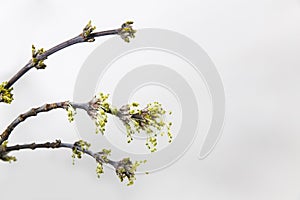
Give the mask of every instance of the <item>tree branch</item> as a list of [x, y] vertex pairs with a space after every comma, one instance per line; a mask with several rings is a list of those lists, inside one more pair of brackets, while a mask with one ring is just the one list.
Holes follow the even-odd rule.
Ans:
[[30, 117], [36, 116], [40, 113], [44, 112], [48, 112], [55, 109], [61, 108], [67, 110], [68, 116], [69, 121], [72, 122], [76, 113], [76, 109], [81, 109], [85, 110], [88, 115], [94, 120], [96, 128], [96, 133], [100, 132], [103, 134], [105, 131], [105, 126], [107, 122], [107, 114], [113, 115], [119, 118], [123, 123], [126, 129], [128, 141], [126, 142], [130, 143], [133, 139], [132, 136], [134, 133], [138, 133], [142, 130], [148, 133], [148, 138], [146, 142], [146, 146], [153, 152], [156, 151], [157, 141], [157, 131], [161, 132], [162, 137], [164, 128], [167, 133], [170, 143], [172, 140], [172, 135], [170, 131], [171, 123], [166, 123], [163, 117], [166, 112], [161, 106], [158, 102], [150, 103], [143, 109], [137, 109], [138, 104], [134, 103], [125, 105], [118, 109], [111, 105], [107, 101], [109, 95], [105, 95], [102, 93], [93, 97], [89, 102], [85, 103], [79, 103], [67, 101], [59, 102], [55, 103], [45, 104], [39, 107], [30, 109], [30, 110], [20, 115], [8, 125], [8, 127], [4, 130], [0, 136], [0, 145], [7, 140], [12, 132], [19, 124], [25, 120]]
[[28, 111], [24, 113], [19, 115], [14, 121], [12, 121], [2, 134], [0, 136], [0, 145], [6, 140], [7, 140], [11, 133], [19, 124], [27, 119], [27, 118], [35, 116], [40, 113], [49, 111], [60, 108], [65, 109], [66, 109], [71, 105], [72, 107], [86, 110], [88, 107], [88, 105], [83, 103], [74, 103], [67, 101], [62, 101], [64, 102], [59, 102], [55, 103], [45, 104], [42, 106], [35, 108], [33, 108]]
[[9, 81], [0, 84], [0, 102], [4, 102], [10, 104], [13, 99], [13, 94], [11, 93], [13, 84], [17, 81], [32, 68], [43, 69], [47, 66], [43, 62], [51, 55], [63, 49], [76, 44], [86, 42], [91, 42], [95, 41], [95, 38], [98, 37], [110, 35], [120, 35], [125, 42], [129, 42], [129, 38], [134, 38], [134, 34], [136, 31], [132, 29], [133, 22], [129, 21], [122, 24], [121, 28], [110, 30], [98, 32], [92, 32], [97, 28], [91, 25], [91, 21], [84, 27], [84, 28], [81, 34], [64, 42], [53, 47], [46, 51], [45, 52], [43, 48], [36, 50], [33, 44], [32, 49], [32, 57], [25, 66], [18, 71]]
[[53, 47], [43, 53], [44, 54], [37, 55], [36, 59], [37, 62], [33, 63], [32, 59], [22, 68], [8, 81], [5, 87], [5, 88], [9, 88], [19, 79], [26, 73], [31, 69], [35, 67], [39, 61], [47, 59], [49, 56], [63, 49], [78, 43], [88, 42], [89, 40], [93, 38], [98, 37], [109, 35], [115, 35], [119, 33], [120, 29], [121, 28], [117, 29], [92, 33], [87, 37], [86, 38], [81, 34], [75, 37]]
[[106, 163], [111, 165], [114, 167], [115, 167], [117, 162], [112, 160], [108, 159], [105, 161], [99, 157], [99, 153], [95, 153], [87, 149], [84, 149], [79, 146], [77, 146], [73, 144], [67, 143], [63, 143], [59, 140], [54, 141], [56, 142], [37, 143], [25, 144], [19, 145], [19, 144], [11, 146], [8, 146], [2, 149], [2, 152], [0, 149], [0, 158], [2, 154], [6, 154], [13, 151], [17, 151], [27, 149], [35, 150], [36, 149], [45, 149], [50, 148], [52, 149], [65, 148], [73, 150], [74, 148], [79, 151], [83, 153], [88, 155], [96, 160], [97, 162], [102, 163]]
[[110, 150], [103, 149], [102, 151], [95, 153], [89, 150], [90, 144], [87, 143], [81, 140], [73, 144], [67, 143], [62, 143], [59, 139], [54, 142], [38, 143], [25, 144], [19, 145], [19, 144], [11, 146], [7, 146], [7, 142], [6, 144], [0, 146], [0, 160], [7, 162], [16, 161], [16, 158], [7, 154], [11, 152], [28, 149], [34, 150], [39, 149], [55, 149], [64, 148], [71, 149], [73, 153], [73, 159], [76, 157], [81, 159], [82, 154], [86, 154], [95, 159], [98, 164], [96, 170], [99, 178], [103, 171], [103, 164], [108, 164], [115, 168], [116, 175], [120, 178], [121, 182], [126, 178], [128, 179], [128, 185], [132, 185], [135, 179], [135, 175], [136, 169], [139, 165], [146, 161], [137, 161], [133, 163], [129, 158], [125, 158], [119, 161], [114, 161], [108, 158], [110, 154]]

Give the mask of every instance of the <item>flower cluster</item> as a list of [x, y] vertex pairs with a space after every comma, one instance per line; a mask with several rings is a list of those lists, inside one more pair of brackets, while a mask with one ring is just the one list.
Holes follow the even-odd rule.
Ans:
[[[171, 127], [172, 123], [165, 121], [165, 117], [166, 111], [163, 109], [161, 104], [157, 102], [153, 103], [149, 103], [143, 110], [138, 108], [139, 104], [137, 103], [128, 104], [121, 107], [118, 112], [117, 115], [126, 127], [128, 142], [129, 144], [133, 140], [132, 135], [136, 133], [143, 131], [147, 134], [147, 138], [146, 145], [152, 152], [156, 151], [158, 131], [162, 137], [167, 131], [170, 143], [172, 140]], [[171, 114], [171, 112], [168, 113]]]
[[0, 102], [4, 102], [10, 104], [13, 100], [13, 94], [11, 93], [13, 89], [13, 87], [7, 89], [6, 87], [7, 83], [8, 82], [2, 82], [0, 85]]
[[[88, 38], [92, 32], [96, 29], [96, 26], [92, 26], [91, 21], [91, 19], [86, 26], [85, 26], [83, 30], [82, 35], [84, 38]], [[86, 41], [91, 42], [95, 41], [95, 39], [93, 38], [91, 38]]]
[[127, 177], [128, 181], [127, 186], [129, 186], [133, 184], [136, 179], [135, 177], [135, 173], [137, 169], [137, 167], [141, 165], [141, 164], [146, 162], [146, 160], [144, 161], [137, 161], [133, 163], [132, 162], [129, 158], [124, 158], [124, 159], [118, 162], [117, 162], [115, 167], [116, 173], [122, 183]]
[[96, 173], [97, 173], [97, 177], [100, 178], [100, 175], [104, 173], [103, 167], [103, 163], [108, 163], [109, 161], [108, 156], [112, 155], [111, 154], [111, 150], [103, 149], [101, 152], [95, 153], [95, 157], [97, 162]]
[[72, 162], [74, 166], [75, 161], [75, 158], [81, 159], [82, 157], [83, 152], [86, 150], [88, 150], [91, 145], [92, 144], [87, 143], [86, 141], [80, 140], [76, 142], [75, 142], [73, 146], [72, 151], [73, 152], [72, 155], [73, 162]]
[[102, 151], [94, 154], [94, 155], [97, 162], [96, 172], [99, 179], [102, 173], [104, 173], [103, 166], [103, 164], [111, 164], [115, 169], [115, 171], [121, 182], [123, 182], [127, 177], [128, 181], [127, 186], [128, 184], [128, 186], [133, 184], [136, 179], [135, 177], [135, 173], [137, 169], [137, 167], [144, 163], [146, 163], [146, 160], [142, 161], [138, 161], [132, 162], [129, 158], [125, 158], [119, 161], [113, 161], [108, 159], [108, 156], [112, 155], [111, 154], [111, 150], [103, 149]]
[[107, 118], [107, 113], [111, 113], [113, 109], [112, 108], [112, 107], [107, 101], [109, 94], [106, 94], [100, 93], [94, 97], [89, 103], [89, 108], [88, 113], [91, 118], [95, 121], [96, 129], [96, 133], [102, 132], [100, 133], [104, 134], [105, 130], [105, 126], [107, 122], [108, 116]]
[[32, 65], [35, 66], [36, 69], [45, 69], [46, 67], [45, 63], [44, 65], [44, 60], [40, 60], [36, 57], [39, 55], [41, 55], [45, 52], [43, 48], [36, 50], [35, 46], [33, 44], [32, 46]]
[[68, 118], [69, 122], [70, 122], [74, 121], [74, 117], [76, 114], [76, 110], [77, 109], [73, 108], [74, 107], [70, 104], [69, 103], [67, 108], [66, 108], [68, 116]]
[[132, 27], [133, 22], [132, 21], [128, 21], [124, 23], [123, 23], [119, 32], [120, 37], [126, 42], [130, 42], [130, 38], [134, 38], [135, 37], [136, 29], [135, 31]]
[[98, 163], [96, 169], [96, 173], [98, 178], [100, 178], [100, 175], [104, 173], [103, 166], [103, 164], [102, 163]]

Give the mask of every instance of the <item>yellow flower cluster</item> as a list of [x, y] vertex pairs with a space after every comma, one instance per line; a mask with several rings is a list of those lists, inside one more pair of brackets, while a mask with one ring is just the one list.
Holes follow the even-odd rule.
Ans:
[[[83, 32], [82, 34], [84, 38], [87, 38], [96, 28], [96, 26], [92, 26], [91, 19], [85, 27], [84, 26]], [[92, 38], [91, 40], [88, 40], [88, 42], [92, 42], [96, 39]]]
[[8, 82], [2, 82], [0, 85], [0, 102], [4, 102], [8, 104], [10, 104], [13, 100], [13, 94], [11, 93], [13, 89], [13, 87], [7, 89], [6, 87], [7, 83]]
[[76, 111], [73, 107], [73, 106], [69, 104], [66, 110], [67, 110], [68, 118], [69, 122], [70, 122], [74, 121], [74, 117], [76, 113]]
[[[160, 135], [163, 136], [166, 130], [170, 142], [172, 141], [172, 137], [171, 128], [172, 122], [166, 122], [165, 119], [166, 111], [163, 109], [161, 104], [157, 102], [147, 104], [147, 106], [143, 109], [138, 108], [139, 104], [135, 102], [129, 105], [129, 110], [130, 120], [123, 120], [126, 128], [127, 133], [128, 143], [129, 143], [133, 140], [132, 135], [136, 132], [141, 133], [139, 132], [144, 131], [147, 135], [146, 145], [151, 152], [155, 152], [158, 141], [157, 140], [158, 132], [160, 132]], [[171, 114], [171, 112], [168, 113]]]
[[72, 152], [74, 153], [72, 153], [73, 165], [74, 165], [75, 158], [81, 159], [82, 157], [83, 151], [88, 150], [91, 145], [92, 144], [87, 143], [86, 141], [80, 140], [76, 142], [75, 142], [73, 146]]
[[108, 118], [107, 113], [110, 109], [110, 105], [107, 101], [109, 94], [104, 95], [102, 92], [98, 94], [97, 98], [100, 104], [98, 108], [95, 121], [96, 129], [96, 133], [102, 132], [100, 133], [104, 134], [105, 130], [105, 126]]
[[41, 60], [37, 59], [38, 54], [39, 55], [41, 55], [46, 51], [42, 48], [37, 50], [36, 49], [34, 45], [32, 45], [32, 65], [35, 66], [36, 69], [44, 69], [46, 68], [46, 64], [44, 64], [44, 60]]

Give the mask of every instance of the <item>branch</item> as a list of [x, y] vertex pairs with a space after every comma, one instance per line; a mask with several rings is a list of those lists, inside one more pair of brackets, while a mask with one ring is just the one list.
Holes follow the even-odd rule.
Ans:
[[[10, 123], [0, 136], [0, 146], [4, 141], [8, 140], [9, 137], [12, 132], [19, 124], [23, 122], [28, 118], [36, 116], [40, 113], [47, 112], [57, 109], [63, 109], [67, 110], [70, 123], [72, 120], [73, 122], [74, 116], [76, 113], [75, 109], [82, 109], [86, 111], [88, 115], [92, 117], [92, 119], [98, 120], [97, 119], [98, 111], [98, 104], [103, 103], [104, 99], [99, 99], [95, 96], [90, 102], [84, 103], [79, 103], [67, 101], [58, 102], [54, 103], [48, 103], [38, 107], [34, 108], [32, 108], [28, 111], [20, 115]], [[111, 110], [104, 110], [108, 113], [111, 114]], [[97, 106], [95, 105], [96, 101], [98, 103]]]
[[88, 103], [79, 103], [67, 101], [45, 104], [39, 107], [30, 109], [30, 110], [20, 115], [10, 123], [0, 136], [0, 145], [8, 139], [14, 129], [21, 123], [30, 117], [36, 116], [40, 113], [47, 112], [59, 108], [67, 110], [69, 122], [72, 122], [76, 113], [76, 109], [80, 109], [85, 110], [88, 115], [94, 120], [96, 128], [96, 133], [100, 132], [104, 134], [107, 121], [107, 114], [113, 115], [121, 120], [126, 128], [128, 141], [129, 144], [133, 139], [132, 134], [138, 133], [142, 130], [146, 132], [148, 136], [146, 143], [146, 145], [152, 152], [156, 151], [158, 131], [159, 131], [163, 137], [165, 127], [170, 143], [172, 139], [172, 135], [170, 131], [171, 123], [167, 123], [164, 119], [165, 111], [158, 102], [150, 103], [143, 109], [138, 109], [138, 103], [127, 104], [118, 109], [107, 102], [109, 95], [105, 95], [101, 93], [95, 96]]
[[91, 20], [84, 28], [82, 33], [75, 37], [53, 47], [48, 50], [44, 51], [44, 49], [40, 49], [36, 51], [35, 47], [32, 45], [32, 57], [25, 66], [18, 71], [9, 81], [3, 82], [0, 86], [0, 102], [11, 103], [13, 99], [11, 92], [13, 88], [12, 89], [13, 84], [17, 81], [32, 68], [43, 69], [46, 67], [43, 61], [51, 55], [63, 49], [76, 44], [86, 42], [91, 42], [95, 41], [95, 38], [98, 37], [110, 35], [120, 35], [124, 41], [129, 42], [129, 38], [134, 38], [135, 29], [134, 31], [131, 26], [133, 22], [130, 21], [123, 24], [121, 28], [110, 30], [98, 32], [92, 32], [97, 28], [91, 25]]
[[114, 161], [108, 158], [110, 154], [110, 150], [103, 149], [102, 151], [95, 153], [89, 150], [90, 144], [87, 143], [81, 140], [73, 144], [67, 143], [62, 143], [59, 139], [54, 142], [38, 143], [25, 144], [19, 145], [19, 144], [12, 146], [7, 146], [7, 143], [0, 146], [0, 160], [7, 162], [16, 161], [16, 158], [12, 156], [8, 156], [9, 152], [22, 150], [29, 149], [33, 150], [40, 149], [53, 149], [64, 148], [71, 149], [73, 153], [73, 158], [78, 157], [76, 158], [81, 158], [82, 154], [88, 155], [94, 159], [98, 163], [96, 170], [99, 178], [103, 172], [103, 164], [108, 164], [114, 167], [116, 173], [122, 182], [126, 177], [129, 181], [128, 185], [131, 185], [135, 179], [135, 175], [136, 169], [140, 164], [146, 161], [142, 161], [132, 163], [129, 158], [125, 158], [119, 161]]
[[2, 133], [0, 136], [0, 145], [9, 138], [9, 137], [12, 132], [19, 124], [23, 122], [28, 118], [36, 116], [40, 113], [47, 112], [57, 109], [64, 109], [68, 111], [68, 113], [69, 121], [73, 121], [73, 116], [76, 113], [74, 109], [80, 109], [85, 110], [90, 116], [90, 112], [94, 111], [94, 108], [91, 107], [91, 103], [90, 102], [86, 103], [79, 103], [67, 101], [61, 101], [63, 102], [49, 103], [45, 104], [41, 106], [34, 108], [32, 108], [28, 111], [24, 113], [19, 115], [16, 119], [12, 121]]
[[109, 159], [107, 159], [107, 161], [102, 160], [104, 159], [100, 159], [98, 155], [87, 149], [84, 149], [79, 146], [77, 146], [73, 144], [65, 143], [61, 143], [61, 141], [59, 140], [54, 141], [56, 142], [37, 143], [25, 144], [19, 145], [19, 144], [12, 146], [8, 146], [1, 150], [0, 151], [0, 159], [3, 154], [6, 154], [12, 151], [17, 151], [25, 149], [29, 149], [33, 150], [37, 149], [50, 148], [54, 149], [61, 148], [74, 149], [74, 148], [78, 151], [79, 151], [88, 155], [95, 159], [97, 162], [111, 164], [109, 165], [116, 166], [116, 161], [113, 161]]
[[118, 33], [120, 29], [115, 29], [113, 30], [105, 31], [94, 33], [89, 36], [86, 38], [84, 38], [81, 34], [56, 46], [53, 47], [43, 53], [44, 54], [37, 55], [35, 64], [32, 60], [31, 60], [13, 76], [7, 83], [6, 88], [9, 88], [19, 79], [27, 72], [31, 69], [37, 66], [38, 61], [44, 60], [48, 58], [51, 55], [67, 47], [71, 46], [75, 44], [86, 42], [90, 39], [96, 37], [118, 34]]
[[[71, 103], [67, 101], [63, 101], [65, 102], [61, 102], [55, 103], [45, 104], [42, 106], [35, 108], [33, 108], [28, 111], [24, 113], [19, 115], [15, 120], [10, 123], [10, 124], [0, 136], [0, 145], [6, 140], [7, 140], [11, 133], [14, 129], [17, 126], [22, 122], [26, 120], [27, 118], [35, 116], [39, 113], [46, 112], [56, 109], [60, 108], [67, 109], [68, 107]], [[82, 106], [81, 104], [74, 104], [74, 106], [76, 106], [79, 108], [83, 107]]]

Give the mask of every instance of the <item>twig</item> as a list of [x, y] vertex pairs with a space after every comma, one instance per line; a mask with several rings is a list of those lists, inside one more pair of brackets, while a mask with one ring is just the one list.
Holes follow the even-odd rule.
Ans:
[[82, 33], [77, 36], [59, 44], [45, 51], [43, 48], [36, 50], [33, 44], [32, 47], [32, 57], [25, 66], [18, 71], [9, 81], [2, 82], [0, 85], [0, 102], [2, 102], [10, 104], [13, 99], [13, 94], [11, 93], [13, 84], [17, 81], [32, 68], [43, 69], [47, 66], [43, 62], [51, 55], [63, 49], [76, 44], [86, 42], [91, 42], [95, 41], [95, 38], [98, 37], [110, 35], [119, 35], [125, 42], [129, 42], [130, 38], [134, 38], [134, 33], [136, 32], [132, 27], [133, 22], [129, 21], [122, 24], [121, 28], [110, 30], [98, 32], [92, 32], [97, 28], [91, 25], [91, 21], [90, 21], [84, 28]]
[[93, 38], [98, 37], [109, 35], [115, 35], [119, 33], [120, 29], [119, 27], [119, 29], [115, 29], [111, 30], [98, 32], [92, 33], [87, 37], [86, 38], [81, 34], [58, 45], [51, 48], [43, 53], [44, 54], [37, 55], [36, 60], [37, 58], [37, 62], [33, 63], [33, 61], [31, 60], [13, 76], [7, 83], [5, 87], [5, 88], [9, 88], [19, 79], [26, 73], [37, 65], [38, 61], [44, 60], [48, 58], [51, 55], [67, 47], [71, 46], [75, 44], [86, 42]]
[[126, 128], [128, 143], [129, 143], [133, 140], [132, 136], [135, 132], [139, 132], [143, 130], [149, 133], [149, 137], [146, 143], [147, 147], [152, 151], [156, 151], [157, 139], [156, 140], [157, 134], [151, 134], [155, 130], [161, 132], [165, 127], [169, 138], [169, 142], [173, 141], [172, 140], [172, 135], [170, 129], [172, 123], [168, 123], [164, 122], [163, 118], [166, 112], [161, 106], [158, 102], [150, 103], [147, 106], [147, 107], [141, 110], [137, 109], [138, 103], [133, 103], [130, 105], [125, 105], [118, 109], [113, 106], [107, 102], [108, 95], [103, 95], [105, 94], [101, 93], [93, 97], [89, 102], [85, 103], [79, 103], [67, 101], [59, 102], [55, 103], [45, 104], [39, 107], [30, 109], [30, 110], [20, 115], [14, 120], [10, 123], [0, 136], [0, 145], [8, 139], [14, 129], [21, 123], [30, 117], [37, 116], [39, 113], [46, 112], [59, 108], [67, 110], [68, 116], [69, 121], [72, 122], [76, 113], [76, 109], [81, 109], [85, 110], [88, 115], [94, 120], [96, 128], [96, 133], [101, 132], [103, 135], [105, 131], [105, 126], [107, 122], [107, 114], [113, 115], [121, 120]]
[[10, 124], [0, 136], [0, 145], [6, 140], [7, 140], [11, 133], [14, 129], [17, 126], [22, 122], [26, 120], [27, 118], [35, 116], [39, 113], [46, 112], [56, 109], [60, 108], [65, 109], [67, 109], [70, 105], [75, 108], [81, 109], [88, 110], [88, 104], [80, 103], [74, 103], [67, 101], [62, 101], [64, 102], [59, 102], [55, 103], [45, 104], [42, 106], [35, 108], [30, 109], [30, 110], [24, 113], [19, 115], [15, 120], [10, 123]]
[[86, 149], [82, 149], [82, 148], [73, 144], [67, 143], [63, 143], [59, 140], [54, 141], [56, 142], [37, 143], [25, 144], [19, 145], [19, 144], [11, 146], [8, 146], [2, 149], [2, 151], [0, 148], [0, 155], [8, 154], [9, 152], [22, 150], [27, 149], [35, 150], [36, 149], [45, 149], [49, 148], [53, 149], [64, 148], [75, 150], [73, 149], [75, 148], [79, 151], [90, 156], [100, 163], [106, 163], [111, 165], [115, 167], [117, 162], [118, 161], [114, 161], [107, 158], [107, 160], [105, 161], [99, 157], [99, 153], [95, 153], [90, 150]]
[[62, 143], [59, 139], [54, 142], [39, 143], [23, 144], [19, 144], [12, 146], [7, 146], [7, 143], [0, 145], [0, 160], [7, 162], [16, 161], [16, 158], [13, 156], [9, 156], [8, 153], [15, 151], [23, 150], [28, 149], [34, 150], [39, 149], [55, 149], [64, 148], [71, 149], [73, 153], [73, 159], [76, 157], [81, 159], [82, 154], [86, 154], [95, 159], [98, 164], [96, 170], [98, 177], [103, 173], [103, 164], [108, 164], [115, 168], [116, 175], [120, 178], [121, 182], [126, 178], [128, 179], [128, 185], [134, 184], [136, 168], [141, 164], [146, 162], [144, 161], [137, 161], [133, 163], [129, 158], [125, 158], [119, 161], [114, 161], [108, 158], [110, 154], [110, 150], [103, 149], [102, 151], [95, 153], [89, 150], [90, 144], [87, 143], [81, 140], [73, 144], [67, 143]]

